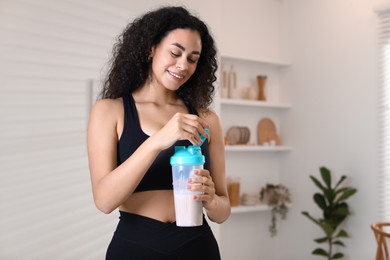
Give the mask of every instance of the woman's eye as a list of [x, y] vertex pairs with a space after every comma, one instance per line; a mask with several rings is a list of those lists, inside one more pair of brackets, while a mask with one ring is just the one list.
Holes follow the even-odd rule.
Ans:
[[175, 57], [179, 57], [181, 55], [174, 52], [171, 51], [171, 55]]
[[188, 61], [191, 63], [195, 63], [198, 61], [196, 59], [188, 58]]
[[[187, 59], [189, 63], [193, 64], [197, 63], [198, 59], [190, 57], [187, 58]], [[183, 53], [179, 53], [172, 51], [170, 51], [171, 56], [177, 58], [181, 56], [182, 54]]]

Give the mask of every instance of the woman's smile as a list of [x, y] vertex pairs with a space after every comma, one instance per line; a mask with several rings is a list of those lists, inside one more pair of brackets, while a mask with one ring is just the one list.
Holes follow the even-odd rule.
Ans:
[[172, 72], [173, 71], [168, 70], [168, 73], [174, 77], [174, 78], [178, 79], [182, 79], [186, 76], [184, 74]]

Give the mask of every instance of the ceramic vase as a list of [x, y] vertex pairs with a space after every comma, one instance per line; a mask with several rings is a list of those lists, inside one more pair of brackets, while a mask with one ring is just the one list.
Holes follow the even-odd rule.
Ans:
[[259, 75], [258, 77], [257, 75], [258, 92], [258, 100], [262, 101], [266, 101], [265, 86], [267, 78], [267, 76], [263, 76]]

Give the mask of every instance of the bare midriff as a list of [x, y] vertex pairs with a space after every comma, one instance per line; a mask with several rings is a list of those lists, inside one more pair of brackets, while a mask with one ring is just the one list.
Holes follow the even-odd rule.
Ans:
[[174, 198], [173, 194], [173, 190], [154, 190], [152, 191], [146, 191], [133, 193], [119, 208], [122, 212], [123, 211], [148, 217], [166, 223], [170, 223], [175, 221]]

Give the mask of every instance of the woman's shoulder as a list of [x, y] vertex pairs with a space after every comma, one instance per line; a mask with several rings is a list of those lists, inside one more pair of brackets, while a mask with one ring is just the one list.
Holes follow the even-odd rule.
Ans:
[[112, 99], [104, 98], [106, 99], [100, 99], [96, 101], [91, 110], [91, 115], [98, 116], [103, 116], [107, 118], [111, 118], [119, 116], [124, 113], [123, 112], [123, 102], [122, 98]]
[[101, 110], [107, 110], [118, 109], [118, 107], [123, 105], [123, 101], [122, 98], [111, 99], [109, 98], [103, 98], [105, 99], [101, 99], [97, 100], [93, 106], [93, 108], [95, 108]]
[[218, 122], [220, 120], [219, 117], [216, 112], [210, 109], [206, 108], [203, 109], [199, 109], [198, 113], [200, 114], [198, 115], [208, 121], [216, 121]]
[[[207, 123], [209, 127], [210, 134], [209, 139], [209, 144], [213, 143], [214, 144], [219, 144], [223, 143], [223, 133], [222, 124], [220, 119], [218, 115], [215, 111], [208, 109], [202, 109], [200, 110], [199, 111], [199, 116], [204, 119]], [[211, 141], [214, 140], [213, 142]]]

